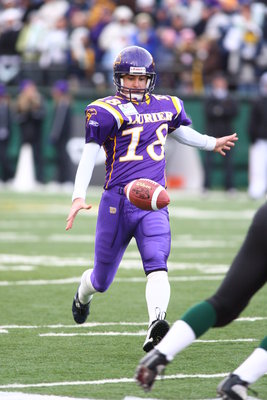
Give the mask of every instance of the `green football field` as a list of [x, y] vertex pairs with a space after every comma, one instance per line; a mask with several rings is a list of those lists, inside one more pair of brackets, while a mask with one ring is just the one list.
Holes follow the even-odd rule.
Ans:
[[[152, 392], [145, 394], [136, 384], [133, 378], [138, 361], [144, 356], [142, 347], [147, 327], [147, 312], [145, 300], [145, 279], [136, 245], [133, 241], [126, 252], [115, 280], [106, 293], [94, 295], [90, 317], [85, 325], [77, 326], [72, 319], [71, 306], [82, 272], [93, 264], [94, 236], [98, 203], [101, 190], [90, 188], [90, 198], [93, 205], [93, 210], [80, 212], [71, 231], [65, 232], [65, 225], [71, 201], [71, 194], [32, 193], [28, 194], [0, 190], [0, 305], [0, 392], [14, 392], [76, 398], [115, 400], [121, 400], [131, 396], [136, 398], [188, 400], [215, 399], [217, 383], [248, 356], [266, 334], [267, 310], [266, 306], [267, 286], [258, 292], [247, 308], [236, 321], [224, 328], [211, 330], [178, 356], [166, 369], [164, 377], [156, 381]], [[171, 297], [167, 317], [171, 324], [191, 305], [211, 295], [218, 286], [228, 268], [242, 241], [255, 211], [262, 202], [249, 200], [246, 193], [237, 193], [233, 198], [217, 191], [206, 196], [170, 191], [171, 202], [170, 211], [172, 234], [172, 247], [168, 265], [171, 288]], [[260, 399], [267, 399], [266, 376], [253, 385]], [[20, 395], [15, 394], [9, 399], [18, 400]]]

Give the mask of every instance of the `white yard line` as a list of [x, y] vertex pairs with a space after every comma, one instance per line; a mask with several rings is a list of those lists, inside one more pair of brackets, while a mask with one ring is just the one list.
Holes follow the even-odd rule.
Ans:
[[121, 322], [89, 322], [82, 324], [76, 324], [66, 325], [62, 324], [46, 325], [6, 325], [0, 326], [0, 329], [54, 329], [60, 329], [64, 328], [68, 329], [68, 328], [72, 329], [75, 328], [79, 329], [86, 328], [98, 327], [115, 326], [143, 326], [147, 327], [147, 322], [125, 322], [119, 321]]
[[60, 285], [65, 284], [76, 283], [80, 281], [80, 277], [76, 277], [72, 278], [69, 278], [53, 280], [32, 280], [12, 281], [0, 281], [0, 286], [33, 286], [52, 285]]
[[[85, 336], [89, 337], [92, 336], [145, 336], [147, 333], [147, 331], [143, 330], [136, 332], [122, 332], [116, 331], [94, 332], [82, 332], [69, 333], [61, 332], [59, 333], [51, 332], [39, 334], [40, 337], [75, 337], [80, 336], [78, 337]], [[204, 343], [208, 344], [217, 343], [231, 343], [254, 342], [259, 342], [259, 339], [253, 338], [239, 338], [237, 339], [231, 339], [209, 340], [195, 340], [194, 343]]]
[[[73, 329], [82, 330], [86, 328], [103, 327], [121, 326], [142, 327], [147, 327], [147, 322], [133, 322], [121, 321], [115, 322], [89, 322], [82, 324], [73, 324], [69, 325], [63, 324], [59, 324], [37, 325], [4, 325], [0, 326], [0, 330], [7, 332], [8, 330], [13, 329], [31, 330], [38, 329]], [[235, 320], [233, 323], [240, 322], [245, 322], [266, 321], [267, 317], [243, 317]]]
[[22, 264], [40, 266], [63, 267], [70, 266], [74, 266], [78, 265], [82, 267], [88, 265], [88, 260], [84, 257], [66, 257], [50, 256], [42, 255], [36, 256], [32, 256], [17, 254], [0, 254], [0, 263], [4, 265], [7, 264]]
[[[135, 382], [134, 378], [117, 378], [112, 379], [105, 379], [86, 381], [73, 381], [42, 383], [24, 384], [16, 383], [4, 385], [0, 385], [0, 389], [18, 389], [27, 388], [50, 387], [70, 386], [93, 385], [115, 384], [126, 383], [131, 383]], [[191, 379], [202, 378], [200, 379], [220, 378], [224, 377], [228, 375], [228, 373], [221, 373], [217, 374], [184, 374], [168, 375], [164, 375], [164, 377], [159, 377], [158, 379], [170, 380], [171, 379], [184, 379], [186, 378]]]
[[47, 395], [35, 394], [30, 394], [18, 392], [0, 392], [0, 400], [95, 400], [97, 399], [81, 398], [77, 398], [62, 396]]
[[[83, 234], [77, 235], [57, 234], [45, 236], [44, 235], [32, 234], [25, 232], [18, 233], [16, 232], [4, 231], [6, 232], [0, 232], [0, 238], [1, 242], [14, 242], [21, 243], [38, 242], [42, 242], [73, 243], [94, 243], [96, 238], [92, 235]], [[181, 238], [172, 238], [172, 247], [175, 248], [204, 248], [211, 248], [215, 247], [217, 248], [230, 247], [234, 248], [238, 246], [240, 242], [239, 238], [233, 237], [226, 240], [219, 238], [215, 240], [205, 239], [197, 239], [192, 237], [190, 240]], [[130, 245], [135, 245], [134, 241]]]
[[[17, 392], [0, 392], [0, 400], [96, 400], [98, 399], [80, 398], [66, 397], [50, 395], [33, 394], [29, 394]], [[151, 400], [159, 400], [161, 399], [143, 397], [127, 396], [122, 400], [144, 400], [142, 399]], [[199, 399], [202, 400], [219, 400], [218, 397], [215, 399]], [[249, 397], [248, 396], [248, 400], [252, 400], [255, 398]]]
[[23, 265], [8, 266], [4, 265], [0, 265], [0, 271], [16, 272], [17, 271], [23, 272], [27, 272], [35, 270], [36, 268], [35, 266]]
[[[46, 279], [32, 280], [8, 281], [0, 281], [0, 286], [33, 286], [56, 285], [79, 283], [81, 278], [80, 277], [71, 277], [69, 278], [45, 280]], [[196, 276], [192, 277], [188, 276], [182, 277], [169, 277], [169, 282], [181, 282], [204, 281], [218, 281], [222, 280], [223, 276], [221, 275], [217, 275], [215, 276]], [[146, 282], [146, 278], [137, 277], [135, 278], [116, 278], [113, 283], [126, 282], [138, 283], [141, 282]]]
[[40, 337], [66, 337], [85, 336], [146, 336], [147, 332], [146, 330], [140, 330], [142, 331], [134, 332], [117, 332], [113, 331], [99, 332], [95, 332], [75, 333], [62, 333], [64, 332], [59, 333], [49, 332], [50, 333], [39, 334]]
[[[216, 274], [221, 273], [225, 274], [229, 269], [229, 265], [223, 264], [215, 264], [215, 263], [211, 265], [202, 263], [176, 263], [169, 260], [168, 266], [169, 271], [180, 271], [195, 270], [202, 273], [209, 274], [211, 273]], [[0, 264], [0, 270], [5, 271], [12, 272], [17, 271], [26, 272], [36, 270], [40, 265], [27, 265], [24, 267], [21, 265], [12, 265], [14, 266]], [[130, 260], [124, 259], [120, 265], [120, 269], [129, 270], [142, 270], [142, 264], [141, 260]], [[76, 263], [65, 265], [59, 265], [47, 264], [41, 268], [63, 268], [68, 267], [73, 268], [78, 266], [82, 268], [83, 264], [86, 268], [89, 265], [88, 261], [85, 263]]]
[[[16, 270], [18, 267], [21, 271], [24, 267], [30, 269], [37, 267], [59, 268], [74, 267], [88, 267], [89, 261], [88, 257], [68, 257], [48, 256], [42, 255], [36, 256], [32, 256], [17, 254], [0, 254], [0, 267], [4, 270]], [[229, 268], [229, 264], [219, 264], [217, 263], [209, 264], [205, 262], [185, 262], [181, 263], [170, 260], [168, 262], [168, 267], [170, 271], [195, 270], [206, 274], [225, 273]], [[128, 251], [120, 264], [120, 269], [135, 269], [139, 270], [142, 269], [142, 262], [139, 254], [134, 251], [132, 252]]]

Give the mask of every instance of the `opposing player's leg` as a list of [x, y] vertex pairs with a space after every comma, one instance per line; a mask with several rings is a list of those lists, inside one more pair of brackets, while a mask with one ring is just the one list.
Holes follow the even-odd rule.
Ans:
[[124, 199], [122, 195], [112, 191], [105, 191], [102, 196], [99, 208], [96, 230], [95, 241], [95, 251], [94, 268], [86, 270], [82, 276], [80, 284], [74, 298], [72, 306], [73, 319], [78, 323], [84, 323], [89, 315], [91, 301], [94, 293], [106, 291], [112, 282], [114, 278], [123, 255], [131, 237], [127, 230], [124, 223], [122, 210]]
[[259, 347], [255, 349], [243, 363], [234, 370], [232, 374], [227, 377], [218, 385], [217, 389], [217, 393], [222, 396], [223, 399], [228, 400], [234, 399], [243, 400], [247, 399], [247, 394], [248, 390], [252, 390], [248, 387], [254, 383], [264, 375], [267, 371], [267, 335], [261, 342]]
[[203, 302], [191, 308], [183, 315], [181, 319], [176, 321], [166, 335], [153, 350], [148, 353], [145, 357], [141, 359], [137, 368], [135, 377], [139, 385], [146, 391], [151, 389], [158, 374], [162, 373], [166, 365], [174, 359], [175, 355], [193, 343], [198, 334], [209, 329], [215, 323], [215, 312], [212, 306], [206, 302]]
[[[221, 285], [215, 294], [211, 298], [192, 307], [182, 316], [180, 320], [176, 321], [170, 330], [164, 338], [155, 348], [156, 352], [154, 350], [141, 360], [137, 369], [136, 376], [137, 382], [146, 390], [152, 387], [157, 375], [162, 369], [162, 356], [165, 356], [167, 362], [170, 362], [174, 356], [187, 347], [198, 337], [205, 333], [210, 328], [216, 326], [222, 326], [226, 325], [235, 319], [246, 306], [251, 298], [265, 283], [267, 279], [267, 258], [266, 254], [267, 242], [267, 204], [264, 204], [257, 212], [252, 222], [245, 240], [232, 265]], [[152, 364], [150, 355], [154, 355]]]
[[254, 295], [267, 281], [267, 255], [266, 251], [267, 247], [267, 202], [256, 212], [245, 239], [241, 247], [233, 261], [226, 275], [216, 293], [207, 300], [216, 309], [216, 320], [215, 327], [221, 327], [228, 324], [238, 317], [248, 304], [250, 300]]
[[170, 241], [171, 243], [169, 220], [167, 208], [159, 211], [146, 213], [136, 229], [135, 236], [142, 259], [145, 272], [147, 276], [146, 293], [146, 299], [149, 319], [147, 335], [143, 346], [143, 350], [148, 352], [165, 336], [169, 329], [169, 324], [165, 319], [170, 296], [170, 288], [167, 271], [167, 261], [170, 251]]

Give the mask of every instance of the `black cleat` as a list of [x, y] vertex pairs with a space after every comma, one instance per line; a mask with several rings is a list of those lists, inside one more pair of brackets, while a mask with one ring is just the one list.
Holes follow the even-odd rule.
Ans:
[[217, 394], [219, 394], [222, 398], [222, 400], [247, 400], [248, 383], [240, 379], [238, 375], [232, 374], [231, 374], [226, 378], [218, 385], [217, 390]]
[[147, 352], [151, 351], [162, 339], [167, 333], [168, 332], [170, 327], [167, 321], [163, 319], [157, 319], [151, 323], [150, 327], [149, 327], [146, 339], [143, 345], [143, 349], [146, 353]]
[[168, 363], [166, 356], [161, 353], [156, 349], [151, 350], [140, 362], [137, 368], [135, 378], [138, 384], [146, 391], [150, 391], [155, 381], [158, 374], [162, 374], [165, 368]]
[[79, 324], [83, 324], [86, 320], [90, 312], [89, 310], [90, 306], [90, 302], [86, 304], [82, 304], [79, 299], [78, 296], [78, 289], [77, 291], [74, 298], [72, 306], [72, 311], [73, 317], [76, 323]]

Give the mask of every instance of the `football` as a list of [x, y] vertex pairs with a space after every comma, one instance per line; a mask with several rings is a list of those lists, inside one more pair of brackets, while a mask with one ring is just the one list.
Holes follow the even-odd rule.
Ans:
[[143, 210], [157, 210], [162, 208], [166, 206], [170, 203], [170, 199], [168, 194], [165, 188], [158, 183], [149, 179], [141, 178], [133, 181], [127, 184], [124, 188], [124, 192], [128, 200], [137, 207]]

